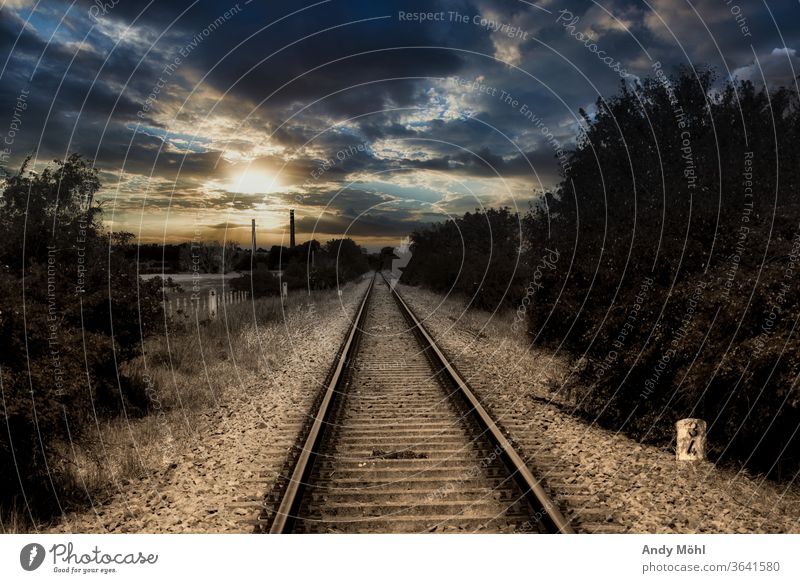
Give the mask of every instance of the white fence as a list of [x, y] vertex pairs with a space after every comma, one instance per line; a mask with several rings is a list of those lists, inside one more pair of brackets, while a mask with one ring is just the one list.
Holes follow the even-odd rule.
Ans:
[[216, 318], [222, 306], [237, 304], [248, 300], [249, 291], [226, 291], [218, 292], [212, 289], [206, 294], [193, 294], [182, 296], [176, 296], [162, 303], [164, 310], [168, 317], [174, 317], [181, 314], [196, 314], [201, 317], [212, 319]]

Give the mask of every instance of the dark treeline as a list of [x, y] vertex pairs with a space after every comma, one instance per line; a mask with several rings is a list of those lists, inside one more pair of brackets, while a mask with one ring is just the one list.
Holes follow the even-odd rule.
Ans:
[[223, 245], [215, 241], [208, 242], [198, 241], [178, 244], [148, 244], [128, 245], [125, 250], [125, 254], [128, 259], [138, 263], [140, 273], [186, 273], [190, 272], [207, 273], [226, 273], [232, 271], [249, 270], [251, 265], [250, 250], [241, 248], [237, 244], [230, 242]]
[[146, 385], [119, 374], [119, 365], [138, 354], [143, 337], [153, 334], [163, 322], [161, 279], [142, 281], [137, 276], [135, 263], [124, 256], [131, 235], [111, 235], [100, 226], [101, 209], [94, 197], [100, 186], [96, 171], [76, 154], [38, 173], [30, 171], [26, 162], [19, 172], [6, 178], [0, 197], [0, 220], [5, 231], [0, 243], [0, 376], [2, 387], [0, 414], [5, 426], [0, 434], [0, 510], [13, 504], [24, 512], [42, 515], [62, 510], [78, 486], [69, 482], [70, 473], [64, 465], [64, 446], [84, 435], [99, 420], [122, 414], [133, 415], [145, 413], [149, 405]]
[[[137, 263], [141, 274], [156, 273], [226, 273], [232, 271], [242, 271], [251, 269], [251, 249], [245, 249], [232, 242], [221, 244], [217, 242], [194, 241], [177, 244], [164, 243], [127, 244], [122, 251], [126, 259]], [[261, 248], [256, 255], [255, 263], [267, 263], [268, 253]]]
[[263, 268], [270, 270], [281, 270], [285, 264], [298, 261], [306, 250], [305, 244], [292, 249], [287, 247], [273, 246], [268, 249], [258, 248], [253, 259], [251, 249], [243, 247], [234, 242], [220, 243], [216, 241], [192, 241], [181, 243], [151, 243], [125, 245], [124, 254], [127, 259], [138, 262], [140, 273], [187, 273], [194, 272], [215, 274]]
[[[350, 281], [355, 271], [360, 276], [368, 267], [366, 260], [376, 261], [373, 256], [365, 257], [363, 249], [350, 239], [330, 241], [323, 245], [314, 240], [297, 245], [293, 248], [274, 245], [267, 249], [259, 247], [253, 258], [251, 249], [243, 247], [234, 242], [221, 243], [214, 241], [194, 241], [175, 244], [167, 243], [125, 244], [118, 249], [127, 260], [137, 262], [140, 273], [189, 273], [194, 272], [215, 274], [250, 270], [287, 271], [292, 279], [289, 287], [302, 287], [310, 285], [316, 289], [335, 287], [335, 269], [332, 280], [328, 268], [335, 264], [337, 254], [339, 258], [340, 281]], [[309, 270], [310, 282], [297, 283], [294, 276], [299, 263], [316, 268]], [[259, 281], [268, 279], [262, 273]]]
[[245, 273], [231, 282], [231, 287], [236, 290], [250, 291], [255, 297], [279, 294], [283, 283], [291, 290], [315, 290], [332, 289], [346, 282], [356, 279], [374, 267], [375, 257], [369, 255], [353, 239], [331, 239], [323, 245], [315, 239], [290, 248], [275, 246], [271, 248], [266, 262], [258, 264], [250, 273]]
[[505, 208], [466, 213], [463, 217], [432, 225], [428, 228], [415, 231], [411, 238], [412, 257], [403, 271], [401, 280], [412, 285], [423, 284], [439, 292], [456, 291], [469, 296], [475, 307], [492, 310], [502, 305], [512, 305], [520, 300], [524, 283], [524, 267], [520, 263], [521, 224], [518, 215]]
[[[787, 89], [764, 90], [746, 82], [718, 84], [712, 71], [680, 71], [672, 77], [661, 76], [597, 102], [593, 115], [582, 112], [585, 130], [569, 158], [560, 186], [521, 218], [523, 267], [509, 276], [506, 258], [497, 268], [497, 280], [475, 289], [475, 276], [459, 272], [459, 264], [482, 273], [491, 244], [487, 226], [500, 218], [509, 233], [518, 219], [501, 211], [473, 214], [414, 234], [407, 281], [479, 295], [482, 306], [508, 304], [528, 313], [530, 340], [542, 346], [566, 349], [579, 358], [569, 386], [585, 414], [647, 442], [669, 443], [676, 419], [693, 416], [707, 420], [713, 457], [735, 460], [757, 470], [785, 477], [800, 468], [800, 393], [797, 386], [800, 347], [795, 326], [800, 309], [797, 290], [800, 283], [800, 117], [797, 96]], [[461, 238], [467, 224], [478, 227], [477, 241], [470, 239], [463, 253]], [[511, 241], [496, 254], [502, 259], [514, 245]]]

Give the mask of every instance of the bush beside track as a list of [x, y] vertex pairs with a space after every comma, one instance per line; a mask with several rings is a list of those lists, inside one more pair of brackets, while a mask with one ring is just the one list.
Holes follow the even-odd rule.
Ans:
[[[748, 82], [718, 84], [713, 71], [684, 72], [645, 80], [634, 88], [623, 86], [615, 97], [598, 99], [592, 115], [582, 111], [584, 130], [569, 157], [560, 187], [546, 195], [522, 218], [504, 209], [479, 212], [414, 232], [411, 249], [414, 255], [402, 277], [404, 282], [463, 294], [480, 308], [509, 307], [526, 316], [532, 343], [570, 351], [577, 361], [569, 388], [581, 412], [605, 425], [647, 442], [670, 444], [675, 420], [693, 415], [708, 420], [712, 458], [729, 460], [781, 478], [791, 478], [800, 466], [799, 342], [796, 326], [800, 303], [800, 154], [796, 147], [800, 133], [798, 99], [789, 89], [763, 90]], [[521, 245], [509, 234], [522, 225]], [[499, 263], [487, 259], [493, 251]], [[518, 253], [522, 262], [513, 268]]]

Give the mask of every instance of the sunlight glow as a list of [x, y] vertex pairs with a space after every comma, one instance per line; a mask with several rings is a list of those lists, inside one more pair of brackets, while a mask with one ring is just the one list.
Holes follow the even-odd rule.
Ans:
[[228, 191], [244, 194], [268, 194], [278, 191], [282, 186], [275, 176], [257, 168], [248, 168], [243, 172], [230, 180], [227, 186]]

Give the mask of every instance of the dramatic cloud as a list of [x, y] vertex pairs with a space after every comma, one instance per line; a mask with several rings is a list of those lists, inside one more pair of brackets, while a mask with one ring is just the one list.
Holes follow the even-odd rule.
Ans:
[[561, 163], [580, 129], [579, 107], [590, 111], [596, 98], [617, 91], [623, 70], [633, 79], [649, 75], [656, 60], [665, 66], [710, 65], [727, 77], [794, 86], [798, 72], [798, 8], [707, 0], [585, 1], [458, 0], [278, 2], [78, 2], [14, 0], [0, 7], [0, 140], [4, 140], [2, 165], [12, 172], [28, 154], [37, 166], [76, 151], [95, 161], [103, 180], [110, 227], [134, 232], [144, 241], [183, 240], [201, 228], [205, 237], [246, 241], [251, 217], [263, 227], [265, 244], [278, 243], [284, 235], [289, 207], [296, 209], [303, 235], [323, 239], [347, 233], [375, 246], [397, 239], [423, 223], [484, 205], [507, 204], [525, 210], [530, 200], [559, 183]]

